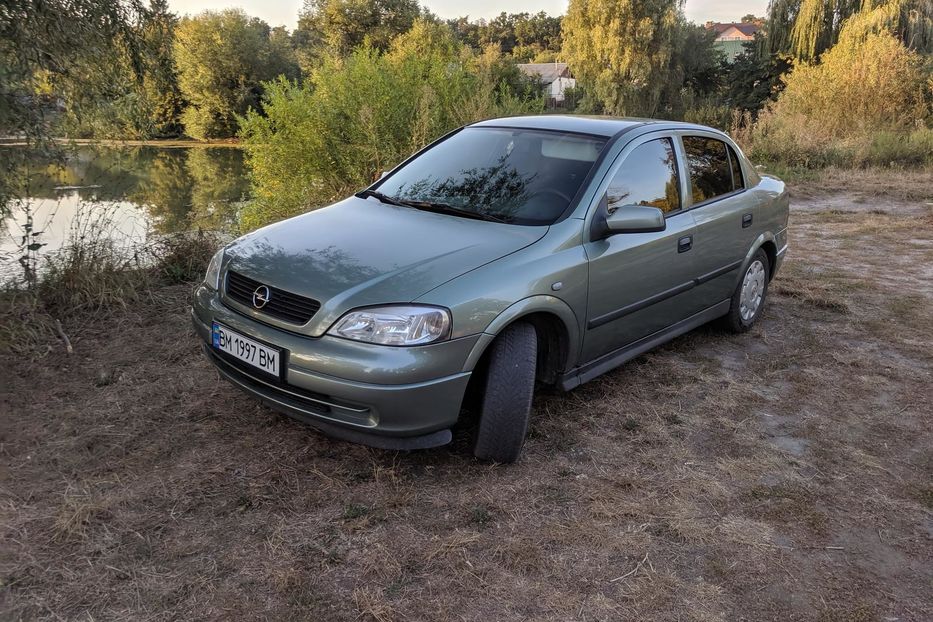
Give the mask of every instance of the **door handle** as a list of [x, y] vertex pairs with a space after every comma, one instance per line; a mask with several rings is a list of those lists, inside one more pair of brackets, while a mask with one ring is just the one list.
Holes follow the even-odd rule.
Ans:
[[753, 214], [747, 213], [742, 215], [742, 228], [747, 228], [752, 225], [753, 219]]
[[681, 237], [678, 241], [678, 252], [681, 253], [689, 251], [692, 247], [693, 238], [692, 234], [687, 236]]

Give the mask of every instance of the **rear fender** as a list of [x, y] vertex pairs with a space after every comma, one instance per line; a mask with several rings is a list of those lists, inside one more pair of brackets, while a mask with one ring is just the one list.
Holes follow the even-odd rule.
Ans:
[[765, 243], [770, 242], [777, 245], [777, 240], [772, 232], [768, 231], [759, 235], [751, 246], [750, 249], [744, 258], [740, 269], [735, 279], [734, 288], [738, 286], [744, 276], [746, 271], [751, 263], [753, 258], [757, 252]]

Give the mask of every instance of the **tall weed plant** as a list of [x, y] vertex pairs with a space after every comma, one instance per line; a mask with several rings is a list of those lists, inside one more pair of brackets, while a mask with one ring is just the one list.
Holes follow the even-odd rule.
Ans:
[[889, 32], [867, 34], [850, 32], [844, 29], [838, 44], [824, 54], [820, 63], [799, 65], [786, 79], [786, 86], [776, 102], [763, 111], [752, 129], [744, 135], [750, 152], [755, 159], [805, 167], [933, 164], [933, 107], [933, 79], [929, 60], [909, 49]]
[[122, 244], [116, 241], [114, 212], [88, 209], [80, 209], [61, 248], [36, 257], [34, 270], [24, 279], [0, 283], [0, 351], [10, 351], [33, 356], [43, 354], [43, 347], [55, 338], [57, 321], [69, 326], [83, 323], [87, 317], [127, 308], [137, 301], [144, 300], [160, 287], [184, 283], [195, 283], [201, 278], [212, 255], [227, 240], [221, 235], [202, 231], [154, 236], [138, 243]]

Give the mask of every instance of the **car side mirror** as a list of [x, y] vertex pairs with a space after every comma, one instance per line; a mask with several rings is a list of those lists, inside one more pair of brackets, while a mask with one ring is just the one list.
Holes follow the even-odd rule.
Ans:
[[606, 217], [605, 228], [607, 234], [660, 232], [666, 230], [666, 221], [663, 213], [659, 208], [641, 205], [625, 205], [616, 209]]
[[388, 170], [384, 170], [380, 172], [379, 179], [381, 179], [387, 176], [389, 172]]

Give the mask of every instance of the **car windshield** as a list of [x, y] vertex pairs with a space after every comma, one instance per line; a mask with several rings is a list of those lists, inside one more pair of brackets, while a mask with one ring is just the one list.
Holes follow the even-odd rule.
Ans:
[[605, 139], [547, 131], [485, 127], [466, 128], [423, 153], [382, 181], [375, 189], [383, 199], [415, 207], [463, 216], [530, 225], [551, 225], [567, 208], [605, 145]]

